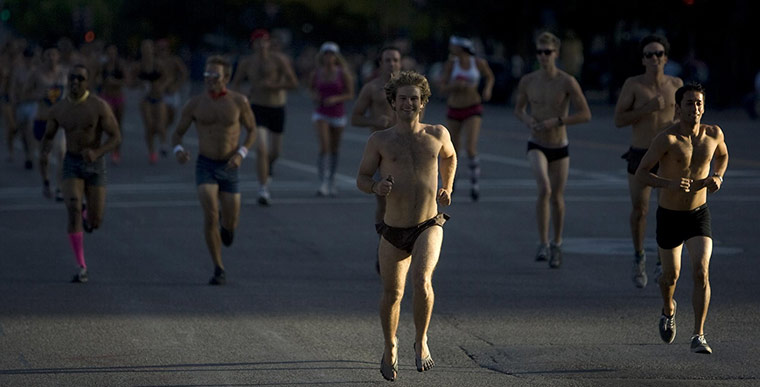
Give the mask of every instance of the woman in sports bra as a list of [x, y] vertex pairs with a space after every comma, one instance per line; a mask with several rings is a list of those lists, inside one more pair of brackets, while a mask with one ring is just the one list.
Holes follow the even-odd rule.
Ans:
[[137, 79], [144, 82], [147, 88], [147, 92], [140, 104], [141, 115], [145, 126], [145, 138], [148, 150], [150, 164], [156, 164], [158, 160], [154, 138], [158, 136], [160, 153], [166, 158], [167, 153], [165, 148], [167, 127], [167, 109], [163, 99], [164, 91], [167, 86], [162, 63], [156, 58], [153, 40], [145, 39], [141, 44], [141, 57], [137, 66]]
[[312, 116], [319, 140], [319, 154], [317, 164], [319, 178], [321, 183], [317, 193], [319, 196], [336, 195], [335, 180], [341, 136], [347, 122], [344, 103], [354, 98], [354, 83], [351, 71], [344, 58], [340, 55], [339, 46], [333, 42], [325, 42], [321, 47], [317, 56], [317, 68], [313, 71], [309, 84], [312, 97], [315, 103], [315, 110]]
[[[444, 67], [440, 81], [441, 92], [448, 94], [447, 127], [451, 134], [451, 138], [456, 150], [460, 155], [460, 133], [464, 132], [469, 163], [471, 186], [471, 197], [473, 201], [478, 201], [480, 194], [479, 186], [480, 166], [477, 148], [477, 143], [481, 126], [483, 109], [482, 103], [490, 100], [494, 81], [494, 75], [485, 59], [476, 57], [473, 42], [469, 39], [452, 36], [449, 45], [450, 56]], [[482, 92], [478, 91], [482, 82]]]

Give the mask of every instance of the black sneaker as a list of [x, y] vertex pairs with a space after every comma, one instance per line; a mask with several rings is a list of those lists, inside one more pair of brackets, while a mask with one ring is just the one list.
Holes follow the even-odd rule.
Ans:
[[220, 226], [220, 233], [221, 239], [222, 241], [225, 246], [229, 246], [232, 244], [234, 237], [234, 231], [232, 231], [228, 230], [222, 226]]
[[550, 255], [549, 264], [550, 268], [559, 268], [561, 264], [562, 260], [562, 253], [560, 245], [556, 245], [552, 243], [550, 246]]
[[708, 344], [703, 334], [701, 335], [693, 335], [691, 339], [691, 348], [692, 352], [696, 353], [707, 354], [712, 354], [712, 349]]
[[475, 202], [476, 202], [479, 200], [480, 194], [479, 186], [476, 184], [471, 187], [471, 193], [470, 191], [472, 201]]
[[546, 261], [548, 260], [549, 250], [549, 245], [539, 244], [536, 254], [535, 259], [535, 261]]
[[214, 272], [214, 276], [210, 279], [209, 284], [212, 285], [222, 285], [226, 284], [226, 274], [224, 270], [218, 267], [216, 267]]
[[88, 273], [86, 268], [81, 268], [79, 272], [75, 274], [71, 282], [74, 283], [84, 283], [88, 282]]
[[660, 318], [659, 323], [659, 332], [662, 340], [669, 344], [673, 342], [676, 335], [676, 323], [675, 319], [677, 303], [674, 299], [674, 308], [672, 316], [666, 316], [663, 312]]

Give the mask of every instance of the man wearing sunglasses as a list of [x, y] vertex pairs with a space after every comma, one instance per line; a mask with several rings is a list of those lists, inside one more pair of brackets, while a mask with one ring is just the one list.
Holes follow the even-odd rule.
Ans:
[[[632, 207], [630, 218], [630, 225], [634, 248], [633, 281], [638, 288], [644, 288], [648, 280], [646, 272], [646, 257], [644, 246], [648, 208], [652, 188], [641, 183], [634, 176], [641, 160], [655, 136], [674, 122], [675, 104], [675, 91], [684, 84], [680, 78], [663, 74], [670, 47], [666, 38], [658, 35], [648, 35], [640, 41], [641, 62], [645, 69], [645, 73], [631, 77], [625, 81], [616, 105], [614, 118], [616, 127], [632, 126], [630, 149], [621, 157], [627, 160], [628, 181]], [[652, 172], [658, 171], [656, 165]]]
[[[518, 93], [513, 114], [531, 130], [527, 148], [527, 157], [531, 165], [538, 187], [538, 197], [536, 205], [539, 244], [535, 261], [549, 261], [550, 268], [558, 268], [561, 264], [561, 247], [565, 213], [564, 202], [564, 192], [569, 170], [569, 160], [567, 126], [586, 122], [591, 119], [591, 113], [584, 95], [576, 79], [555, 66], [560, 47], [560, 40], [553, 33], [543, 32], [536, 39], [536, 56], [541, 69], [523, 76], [518, 85]], [[549, 244], [549, 226], [551, 218], [554, 228], [553, 241]], [[574, 114], [569, 115], [569, 105], [573, 106]], [[530, 104], [530, 114], [526, 111]]]
[[[70, 69], [68, 77], [69, 92], [66, 98], [53, 105], [48, 112], [46, 128], [43, 134], [39, 161], [44, 181], [48, 180], [47, 173], [48, 157], [59, 127], [63, 127], [66, 141], [66, 152], [63, 162], [62, 192], [68, 215], [67, 229], [69, 238], [79, 269], [72, 282], [85, 282], [89, 279], [84, 257], [83, 240], [83, 231], [91, 232], [102, 224], [106, 193], [106, 175], [104, 155], [113, 150], [121, 143], [121, 137], [117, 122], [109, 106], [104, 100], [89, 92], [89, 72], [85, 65], [77, 64]], [[83, 201], [86, 196], [87, 211], [83, 211]], [[108, 138], [103, 141], [104, 133]]]
[[[212, 56], [207, 60], [204, 75], [206, 93], [195, 96], [188, 101], [183, 110], [172, 139], [174, 147], [174, 152], [179, 163], [184, 164], [190, 159], [190, 155], [181, 144], [182, 138], [194, 122], [198, 133], [198, 156], [196, 162], [196, 183], [204, 217], [204, 237], [214, 265], [214, 274], [208, 284], [213, 285], [222, 285], [226, 283], [226, 274], [221, 255], [221, 245], [230, 246], [238, 223], [241, 197], [240, 198], [238, 171], [240, 166], [254, 142], [256, 127], [254, 115], [245, 96], [225, 88], [231, 77], [231, 65], [227, 60], [219, 56]], [[243, 144], [239, 145], [241, 125], [245, 127], [247, 134]]]

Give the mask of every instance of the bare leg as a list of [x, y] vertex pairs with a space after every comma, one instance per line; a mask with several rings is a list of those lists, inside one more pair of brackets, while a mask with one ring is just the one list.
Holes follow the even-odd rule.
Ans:
[[673, 314], [674, 310], [673, 296], [676, 288], [676, 284], [680, 274], [681, 264], [681, 256], [683, 245], [680, 245], [672, 249], [667, 249], [659, 248], [660, 255], [662, 266], [662, 274], [659, 280], [660, 289], [663, 301], [663, 313], [669, 316]]
[[106, 186], [99, 186], [85, 185], [84, 189], [87, 200], [87, 220], [90, 226], [93, 230], [99, 228], [102, 223], [104, 216], [104, 211], [106, 199]]
[[[435, 298], [432, 283], [432, 277], [440, 255], [443, 233], [443, 229], [437, 226], [433, 226], [424, 231], [417, 239], [412, 255], [412, 274], [414, 289], [413, 303], [414, 307], [414, 318], [416, 331], [415, 340], [415, 349], [417, 357], [424, 359], [430, 358], [427, 335]], [[421, 368], [424, 372], [433, 366], [431, 359], [428, 364], [422, 364]]]
[[633, 175], [628, 174], [629, 189], [632, 205], [632, 210], [630, 216], [630, 226], [633, 244], [635, 252], [640, 252], [644, 250], [644, 242], [646, 230], [647, 215], [649, 210], [649, 202], [652, 189], [638, 182]]
[[712, 239], [704, 236], [694, 237], [686, 241], [686, 246], [692, 263], [694, 283], [692, 299], [695, 317], [694, 334], [700, 335], [704, 333], [704, 326], [711, 296], [711, 289], [709, 281], [709, 265], [712, 252]]
[[226, 229], [232, 231], [236, 229], [238, 225], [239, 215], [241, 203], [241, 197], [240, 193], [220, 192], [219, 193], [221, 208], [221, 225]]
[[268, 169], [271, 174], [272, 167], [275, 162], [279, 157], [281, 153], [282, 149], [282, 133], [270, 132], [270, 144], [269, 149], [270, 151], [268, 159], [269, 163]]
[[548, 164], [545, 155], [537, 150], [532, 150], [528, 152], [527, 156], [532, 168], [533, 173], [536, 180], [538, 191], [536, 206], [536, 212], [539, 237], [539, 242], [543, 245], [548, 245], [549, 241], [550, 202], [551, 188], [548, 172]]
[[69, 234], [83, 231], [82, 220], [82, 203], [85, 193], [84, 181], [80, 179], [65, 179], [62, 183], [62, 189], [64, 197], [64, 202], [67, 209], [67, 231]]
[[221, 237], [219, 232], [218, 185], [214, 184], [202, 184], [198, 186], [198, 195], [202, 207], [204, 220], [204, 235], [210, 255], [215, 266], [224, 270], [221, 254]]
[[550, 202], [551, 204], [551, 214], [553, 222], [554, 232], [554, 244], [558, 246], [562, 244], [562, 240], [565, 212], [564, 191], [568, 177], [569, 169], [569, 156], [548, 164], [548, 171], [551, 188]]
[[256, 163], [258, 180], [261, 187], [265, 187], [268, 183], [269, 175], [269, 159], [268, 138], [271, 132], [262, 127], [257, 127], [258, 131], [257, 135], [256, 156], [257, 158]]
[[406, 277], [411, 263], [410, 255], [405, 251], [398, 249], [383, 238], [381, 238], [378, 252], [379, 256], [380, 272], [383, 285], [383, 290], [379, 310], [385, 345], [384, 354], [384, 362], [391, 365], [397, 362], [398, 343], [396, 339], [400, 313], [401, 301], [403, 297]]

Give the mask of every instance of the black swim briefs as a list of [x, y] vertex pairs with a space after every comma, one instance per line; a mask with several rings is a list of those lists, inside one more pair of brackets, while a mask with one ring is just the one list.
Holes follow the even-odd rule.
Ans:
[[263, 127], [275, 133], [283, 133], [285, 121], [285, 107], [270, 107], [253, 104], [251, 104], [251, 108], [254, 114], [257, 126]]
[[[643, 157], [647, 151], [647, 149], [630, 147], [628, 151], [621, 156], [621, 158], [627, 160], [628, 163], [627, 168], [628, 173], [634, 176], [638, 168]], [[649, 172], [656, 174], [658, 170], [659, 164], [656, 164]]]
[[438, 226], [442, 227], [450, 217], [448, 214], [440, 213], [434, 217], [413, 227], [405, 228], [398, 228], [389, 226], [384, 223], [378, 224], [376, 225], [376, 229], [386, 240], [399, 249], [411, 253], [417, 238], [421, 235], [422, 232], [433, 226]]
[[567, 145], [563, 147], [557, 148], [550, 148], [544, 147], [535, 143], [531, 141], [528, 141], [526, 153], [534, 149], [538, 150], [544, 154], [547, 159], [549, 163], [569, 156], [569, 148]]

